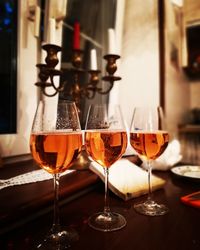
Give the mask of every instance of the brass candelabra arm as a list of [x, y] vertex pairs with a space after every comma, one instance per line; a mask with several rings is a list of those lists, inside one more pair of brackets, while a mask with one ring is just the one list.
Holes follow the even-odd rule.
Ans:
[[36, 66], [39, 70], [38, 76], [39, 78], [42, 82], [46, 82], [49, 77], [49, 69], [47, 65], [45, 64], [36, 64]]
[[108, 54], [104, 56], [104, 58], [107, 62], [106, 69], [107, 75], [102, 77], [102, 79], [110, 84], [107, 89], [103, 91], [102, 88], [98, 88], [97, 91], [99, 93], [103, 95], [109, 93], [113, 87], [114, 82], [117, 81], [121, 80], [121, 77], [117, 76], [114, 76], [115, 71], [116, 73], [117, 67], [116, 60], [117, 60], [121, 57], [118, 55], [112, 54]]
[[113, 87], [114, 82], [112, 81], [109, 82], [109, 86], [106, 90], [102, 91], [104, 90], [102, 88], [98, 88], [97, 91], [99, 94], [105, 95], [109, 93]]
[[[50, 97], [54, 96], [59, 92], [63, 90], [63, 83], [62, 85], [59, 81], [59, 85], [57, 88], [54, 82], [54, 76], [59, 76], [63, 73], [59, 70], [57, 70], [53, 68], [49, 68], [47, 64], [37, 64], [36, 66], [40, 71], [38, 75], [40, 80], [39, 82], [35, 83], [35, 85], [41, 88], [43, 94]], [[53, 87], [53, 88], [55, 91], [51, 94], [47, 93], [46, 88], [49, 87]], [[50, 77], [50, 82], [47, 82], [47, 81]]]
[[55, 95], [59, 92], [55, 91], [51, 94], [47, 93], [46, 91], [46, 87], [51, 87], [51, 83], [43, 82], [39, 82], [35, 83], [35, 85], [41, 88], [42, 93], [46, 96], [51, 97], [55, 96]]
[[88, 71], [90, 75], [89, 83], [86, 86], [84, 90], [84, 95], [89, 99], [93, 99], [97, 91], [98, 90], [97, 85], [99, 81], [99, 74], [102, 72], [99, 70], [90, 70]]
[[57, 88], [54, 82], [54, 77], [56, 76], [60, 76], [62, 75], [62, 71], [61, 70], [51, 69], [50, 70], [50, 81], [53, 88], [58, 92], [62, 91], [64, 88], [63, 83], [61, 83], [60, 80]]

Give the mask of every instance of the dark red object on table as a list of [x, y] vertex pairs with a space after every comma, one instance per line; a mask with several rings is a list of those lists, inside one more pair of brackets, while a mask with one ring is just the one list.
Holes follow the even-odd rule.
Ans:
[[200, 191], [196, 192], [195, 192], [191, 194], [189, 194], [185, 196], [181, 197], [181, 200], [184, 204], [192, 206], [198, 208], [200, 208]]

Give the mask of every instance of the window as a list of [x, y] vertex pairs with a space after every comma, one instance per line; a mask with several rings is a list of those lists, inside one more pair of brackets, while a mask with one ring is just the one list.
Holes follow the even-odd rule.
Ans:
[[0, 0], [0, 61], [0, 90], [1, 88], [0, 95], [0, 134], [10, 134], [16, 132], [16, 104], [17, 66], [17, 1], [11, 0]]

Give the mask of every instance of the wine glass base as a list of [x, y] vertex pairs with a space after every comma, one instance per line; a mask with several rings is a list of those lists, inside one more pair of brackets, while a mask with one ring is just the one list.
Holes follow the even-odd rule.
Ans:
[[50, 231], [48, 235], [45, 238], [37, 247], [37, 249], [44, 250], [44, 249], [47, 250], [62, 250], [71, 248], [72, 244], [77, 241], [78, 241], [79, 237], [77, 231], [72, 228], [68, 228], [70, 229], [60, 231], [55, 233], [55, 232]]
[[156, 202], [152, 201], [146, 201], [146, 202], [138, 204], [136, 204], [135, 203], [134, 208], [138, 213], [149, 216], [158, 216], [163, 215], [169, 212], [169, 209], [163, 204], [157, 204]]
[[90, 217], [88, 222], [89, 226], [96, 230], [100, 231], [107, 232], [115, 231], [121, 229], [126, 226], [126, 222], [125, 218], [121, 215], [120, 214], [111, 212], [107, 214], [103, 212], [99, 212], [91, 216]]

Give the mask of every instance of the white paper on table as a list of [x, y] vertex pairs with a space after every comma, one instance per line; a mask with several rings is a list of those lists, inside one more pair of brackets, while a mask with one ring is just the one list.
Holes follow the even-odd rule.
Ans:
[[[108, 185], [110, 190], [124, 200], [128, 200], [139, 196], [148, 193], [148, 176], [147, 172], [138, 166], [126, 159], [120, 159], [109, 168], [109, 183]], [[104, 181], [105, 179], [104, 174], [104, 170], [102, 166], [95, 162], [91, 162], [89, 168], [95, 173]], [[152, 175], [152, 189], [153, 191], [163, 187], [165, 183], [165, 181], [159, 177]]]

